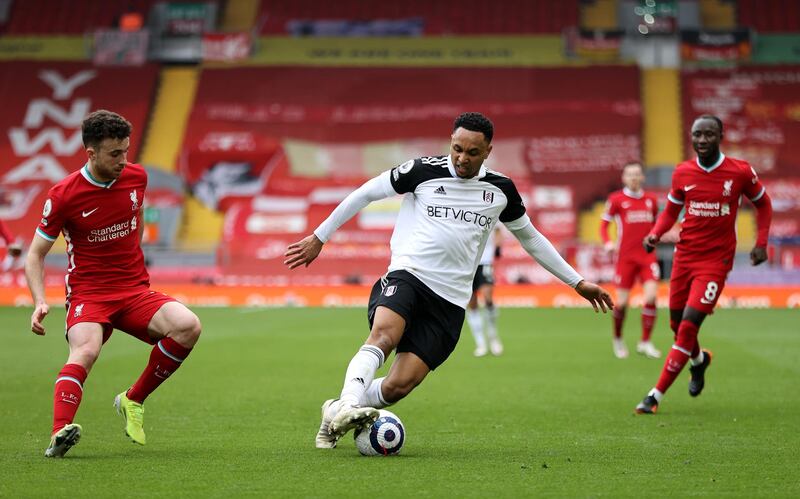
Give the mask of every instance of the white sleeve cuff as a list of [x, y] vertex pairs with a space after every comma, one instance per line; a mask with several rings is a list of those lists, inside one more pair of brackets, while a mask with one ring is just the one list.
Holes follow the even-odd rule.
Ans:
[[763, 196], [766, 192], [766, 188], [764, 187], [762, 187], [762, 189], [757, 195], [749, 199], [753, 202], [755, 202], [762, 198]]
[[684, 201], [679, 200], [676, 198], [670, 193], [667, 195], [669, 201], [677, 205], [684, 205]]

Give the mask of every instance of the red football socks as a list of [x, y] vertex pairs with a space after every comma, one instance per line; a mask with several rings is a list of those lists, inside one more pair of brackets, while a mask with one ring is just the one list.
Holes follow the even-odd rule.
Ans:
[[81, 401], [83, 388], [83, 384], [88, 374], [85, 368], [77, 364], [66, 364], [59, 373], [55, 383], [54, 398], [54, 413], [52, 434], [54, 434], [68, 424], [72, 423]]
[[626, 309], [625, 307], [615, 307], [612, 312], [613, 324], [613, 333], [615, 338], [621, 338], [622, 334], [622, 330], [624, 319], [625, 319]]
[[656, 320], [657, 312], [655, 303], [645, 303], [641, 312], [642, 334], [641, 341], [646, 342], [650, 341], [652, 331]]
[[131, 400], [142, 404], [146, 398], [150, 394], [179, 367], [192, 350], [184, 347], [169, 337], [164, 337], [153, 348], [147, 365], [137, 381], [128, 391], [126, 396]]
[[664, 394], [677, 377], [689, 359], [695, 348], [699, 348], [697, 338], [698, 326], [688, 320], [683, 320], [679, 325], [676, 342], [672, 347], [668, 355], [660, 377], [655, 388]]

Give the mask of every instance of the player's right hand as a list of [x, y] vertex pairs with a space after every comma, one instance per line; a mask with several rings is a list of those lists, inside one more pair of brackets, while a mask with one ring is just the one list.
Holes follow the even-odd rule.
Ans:
[[32, 315], [31, 320], [31, 331], [36, 334], [41, 336], [45, 335], [45, 329], [42, 323], [44, 318], [46, 317], [49, 312], [49, 305], [45, 303], [42, 303], [37, 305]]
[[305, 238], [288, 246], [285, 256], [284, 264], [293, 269], [301, 265], [307, 266], [316, 259], [322, 248], [323, 244], [314, 233]]
[[614, 252], [615, 248], [615, 245], [613, 241], [608, 241], [605, 243], [603, 248], [605, 253], [610, 255]]
[[8, 246], [8, 253], [11, 257], [15, 257], [15, 258], [20, 256], [22, 252], [22, 248], [21, 244], [17, 243], [13, 243]]
[[651, 253], [655, 248], [660, 239], [656, 235], [652, 234], [648, 234], [643, 240], [643, 246], [647, 253]]
[[764, 262], [768, 259], [767, 249], [764, 247], [754, 247], [750, 254], [751, 262], [752, 265], [755, 266], [759, 265]]

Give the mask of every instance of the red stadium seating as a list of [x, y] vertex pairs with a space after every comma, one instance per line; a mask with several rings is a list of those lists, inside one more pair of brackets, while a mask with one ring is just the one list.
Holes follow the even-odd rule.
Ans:
[[752, 28], [759, 32], [766, 33], [793, 32], [800, 31], [800, 3], [796, 0], [738, 0], [738, 21], [740, 26]]

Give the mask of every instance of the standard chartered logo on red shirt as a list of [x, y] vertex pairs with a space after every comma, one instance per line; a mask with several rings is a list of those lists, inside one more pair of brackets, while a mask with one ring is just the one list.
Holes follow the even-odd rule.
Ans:
[[126, 221], [121, 223], [117, 223], [101, 229], [92, 229], [87, 237], [87, 240], [92, 243], [103, 242], [122, 238], [130, 234], [134, 228], [131, 225], [131, 221]]
[[647, 210], [633, 210], [626, 212], [626, 223], [649, 223], [653, 222], [654, 218], [652, 212]]
[[728, 215], [730, 214], [730, 207], [728, 203], [714, 202], [690, 201], [687, 211], [690, 215], [701, 217], [718, 217]]

